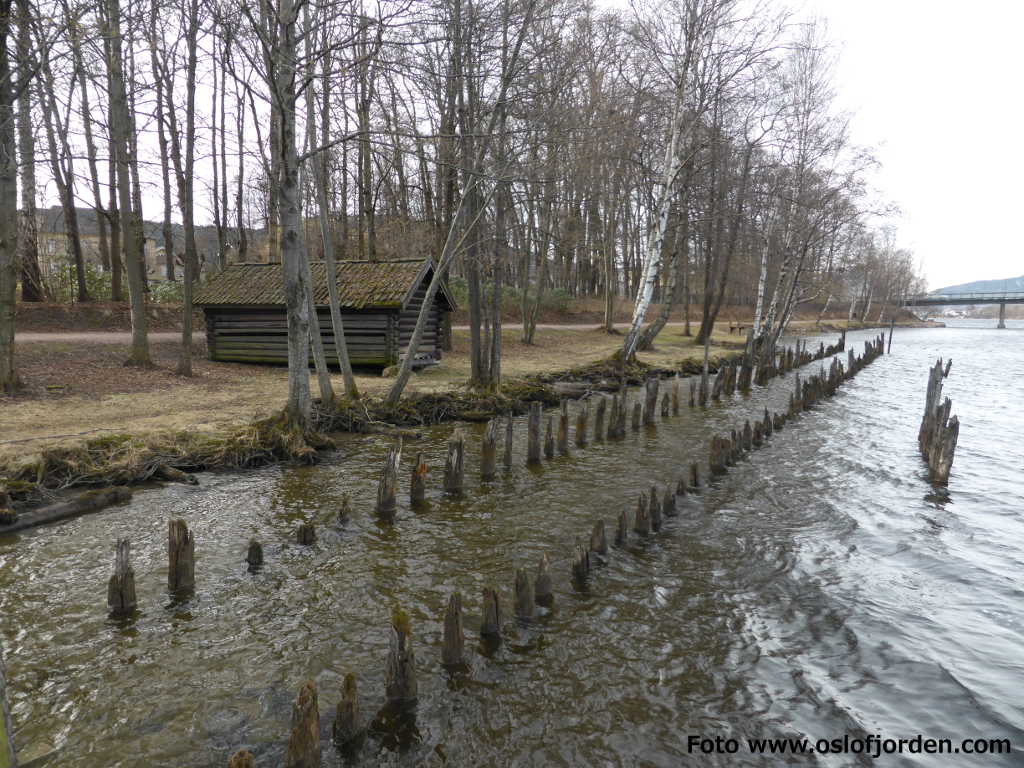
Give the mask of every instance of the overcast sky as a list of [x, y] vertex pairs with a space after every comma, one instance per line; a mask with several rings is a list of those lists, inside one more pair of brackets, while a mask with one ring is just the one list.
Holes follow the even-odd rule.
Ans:
[[881, 193], [900, 207], [898, 244], [912, 249], [922, 264], [930, 289], [981, 279], [1011, 278], [1024, 274], [1024, 253], [1019, 228], [1024, 218], [1024, 54], [1024, 2], [1017, 0], [802, 0], [804, 13], [826, 18], [831, 38], [841, 45], [836, 84], [841, 108], [853, 111], [852, 139], [860, 144], [874, 147], [882, 165], [875, 182]]

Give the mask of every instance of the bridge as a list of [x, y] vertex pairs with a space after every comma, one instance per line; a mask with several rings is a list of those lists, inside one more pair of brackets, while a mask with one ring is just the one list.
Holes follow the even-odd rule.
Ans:
[[907, 307], [921, 307], [959, 305], [994, 304], [1000, 304], [999, 320], [997, 328], [1005, 329], [1005, 305], [1010, 304], [1024, 304], [1024, 292], [974, 292], [972, 293], [924, 294], [906, 298], [902, 304]]

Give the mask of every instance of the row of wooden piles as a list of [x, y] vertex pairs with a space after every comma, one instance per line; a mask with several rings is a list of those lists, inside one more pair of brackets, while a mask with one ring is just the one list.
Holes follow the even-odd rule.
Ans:
[[918, 436], [920, 450], [927, 464], [931, 482], [947, 484], [953, 461], [959, 433], [959, 421], [956, 415], [951, 415], [952, 404], [949, 398], [942, 398], [943, 381], [948, 377], [952, 363], [951, 359], [944, 365], [940, 357], [929, 371], [925, 409]]

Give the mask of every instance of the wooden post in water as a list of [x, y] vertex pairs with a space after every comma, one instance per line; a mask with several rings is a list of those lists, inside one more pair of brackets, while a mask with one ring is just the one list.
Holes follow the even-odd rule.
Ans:
[[296, 538], [298, 544], [305, 545], [313, 545], [316, 541], [316, 532], [314, 523], [306, 522], [300, 524], [296, 532]]
[[698, 464], [695, 462], [690, 464], [690, 480], [689, 484], [690, 488], [695, 490], [700, 487], [699, 478], [699, 469]]
[[453, 592], [450, 597], [444, 614], [443, 621], [442, 662], [445, 666], [460, 666], [464, 664], [464, 636], [462, 614], [461, 597], [458, 592]]
[[649, 500], [649, 509], [648, 514], [651, 524], [651, 529], [656, 532], [660, 530], [662, 523], [662, 503], [659, 498], [657, 487], [652, 484]]
[[618, 431], [619, 415], [621, 406], [619, 397], [617, 393], [613, 393], [612, 396], [606, 433], [606, 439], [610, 441], [614, 438], [619, 436]]
[[641, 424], [642, 408], [642, 404], [640, 400], [634, 402], [632, 413], [631, 425], [632, 431], [639, 431]]
[[390, 449], [379, 478], [376, 512], [379, 516], [387, 518], [393, 517], [397, 509], [397, 497], [398, 469], [401, 461], [402, 441], [400, 437]]
[[574, 554], [571, 567], [573, 576], [575, 580], [578, 584], [584, 584], [589, 574], [590, 568], [590, 554], [588, 548], [577, 542], [574, 549]]
[[341, 697], [336, 708], [335, 718], [332, 727], [332, 739], [334, 744], [342, 748], [354, 741], [361, 732], [359, 702], [356, 676], [349, 671], [344, 678]]
[[131, 615], [137, 604], [134, 576], [134, 572], [130, 564], [130, 548], [129, 539], [118, 539], [116, 546], [115, 570], [108, 583], [108, 608], [111, 614], [116, 617], [125, 617]]
[[887, 350], [887, 354], [891, 354], [891, 349], [895, 320], [895, 315], [891, 319], [889, 332], [889, 336]]
[[284, 760], [284, 768], [318, 768], [321, 764], [321, 751], [319, 729], [319, 713], [317, 692], [314, 681], [306, 681], [300, 689], [298, 696], [294, 702], [292, 712], [291, 732]]
[[412, 506], [420, 506], [425, 502], [426, 494], [426, 477], [428, 470], [427, 466], [423, 458], [422, 452], [417, 453], [415, 464], [412, 470], [410, 480], [410, 502]]
[[546, 553], [541, 556], [538, 566], [534, 584], [534, 599], [538, 605], [547, 606], [553, 602], [553, 584], [550, 572], [550, 563]]
[[608, 552], [608, 546], [605, 528], [605, 524], [603, 519], [595, 522], [590, 539], [590, 550], [601, 555], [606, 555]]
[[663, 420], [668, 419], [670, 412], [670, 397], [669, 393], [664, 393], [662, 397], [661, 404], [661, 416]]
[[250, 572], [256, 572], [264, 565], [264, 557], [263, 548], [260, 542], [255, 539], [251, 539], [249, 543], [246, 558], [247, 567]]
[[635, 518], [634, 529], [637, 533], [645, 536], [651, 534], [651, 521], [649, 515], [647, 498], [645, 494], [641, 492], [638, 501]]
[[528, 439], [527, 464], [532, 465], [539, 464], [541, 460], [541, 425], [542, 407], [540, 402], [532, 402], [530, 406], [528, 418]]
[[696, 405], [696, 381], [691, 377], [689, 381], [689, 407], [693, 409]]
[[7, 694], [6, 675], [2, 648], [0, 648], [0, 768], [17, 768], [17, 756], [13, 739], [14, 733], [10, 712]]
[[514, 605], [517, 618], [525, 620], [533, 619], [535, 612], [535, 600], [534, 596], [533, 585], [524, 568], [518, 568], [515, 573], [514, 588]]
[[687, 484], [685, 476], [681, 476], [678, 480], [676, 486], [676, 495], [686, 495], [687, 491]]
[[553, 431], [553, 416], [549, 415], [547, 418], [544, 442], [544, 455], [547, 460], [552, 460], [555, 455], [555, 445]]
[[595, 412], [594, 437], [598, 442], [604, 438], [604, 426], [607, 403], [607, 399], [602, 395], [598, 395], [597, 403]]
[[664, 517], [671, 517], [677, 515], [676, 499], [676, 495], [670, 487], [666, 487], [663, 498], [662, 513]]
[[559, 455], [567, 455], [569, 452], [569, 421], [568, 404], [567, 400], [563, 399], [560, 404], [557, 443], [557, 448]]
[[511, 412], [508, 412], [506, 418], [504, 449], [504, 467], [506, 471], [511, 470], [512, 466], [513, 430], [513, 421]]
[[643, 422], [645, 426], [651, 426], [655, 425], [655, 412], [657, 407], [660, 381], [655, 375], [646, 380], [644, 393], [645, 397], [643, 411]]
[[584, 400], [577, 416], [575, 441], [577, 446], [583, 449], [587, 444], [587, 427], [589, 415], [589, 404]]
[[482, 594], [483, 603], [480, 633], [483, 637], [500, 637], [502, 621], [502, 613], [499, 594], [495, 588], [484, 587]]
[[195, 562], [194, 539], [183, 519], [169, 520], [168, 533], [168, 556], [169, 560], [168, 577], [168, 589], [174, 593], [191, 591], [195, 584], [194, 568]]
[[[249, 751], [245, 749], [241, 749], [234, 753], [229, 759], [228, 764], [228, 768], [256, 768], [255, 756]], [[6, 768], [1, 760], [0, 762], [0, 768]]]
[[464, 486], [464, 438], [461, 430], [457, 428], [449, 440], [447, 446], [446, 462], [444, 474], [444, 491], [453, 494], [461, 494]]
[[386, 700], [391, 704], [399, 704], [415, 701], [418, 696], [418, 690], [415, 666], [415, 656], [412, 644], [411, 622], [408, 615], [400, 609], [394, 609], [392, 616], [389, 643], [389, 650], [385, 670]]
[[629, 521], [628, 518], [628, 508], [623, 508], [620, 512], [617, 521], [617, 526], [615, 538], [615, 545], [620, 547], [625, 545], [628, 540]]
[[497, 453], [498, 423], [497, 419], [490, 419], [486, 426], [481, 445], [481, 478], [484, 480], [491, 480], [497, 475]]
[[678, 374], [673, 379], [671, 394], [672, 416], [679, 416], [680, 412], [679, 380]]

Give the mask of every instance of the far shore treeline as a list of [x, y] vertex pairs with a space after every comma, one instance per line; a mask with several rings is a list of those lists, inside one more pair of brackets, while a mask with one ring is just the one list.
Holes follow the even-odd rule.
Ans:
[[[285, 423], [305, 431], [311, 415], [309, 262], [323, 262], [332, 287], [340, 260], [432, 259], [436, 263], [424, 308], [446, 279], [469, 324], [471, 387], [496, 392], [502, 382], [502, 319], [510, 302], [517, 305], [524, 343], [533, 343], [541, 310], [555, 301], [600, 301], [607, 333], [624, 305], [630, 318], [618, 357], [627, 362], [652, 343], [671, 316], [683, 315], [696, 344], [705, 344], [725, 307], [743, 307], [748, 355], [772, 349], [797, 312], [841, 313], [853, 321], [889, 320], [903, 297], [922, 289], [913, 254], [896, 246], [892, 204], [873, 194], [874, 157], [847, 135], [848, 117], [833, 104], [835, 51], [821, 22], [806, 19], [780, 3], [742, 0], [646, 0], [613, 10], [582, 0], [385, 0], [381, 3], [205, 0], [77, 3], [69, 0], [5, 0], [0, 12], [0, 393], [14, 394], [21, 386], [14, 344], [16, 302], [108, 300], [130, 304], [132, 339], [127, 365], [151, 367], [146, 304], [168, 299], [181, 304], [180, 375], [192, 375], [193, 294], [198, 284], [235, 262], [281, 262], [287, 319], [289, 382]], [[412, 357], [404, 355], [385, 401], [397, 403], [410, 376]], [[344, 343], [337, 352], [347, 397], [359, 397]], [[328, 298], [334, 338], [345, 338], [337, 291]], [[329, 375], [317, 377], [323, 404], [335, 400]], [[426, 311], [413, 330], [410, 348], [417, 349]]]

